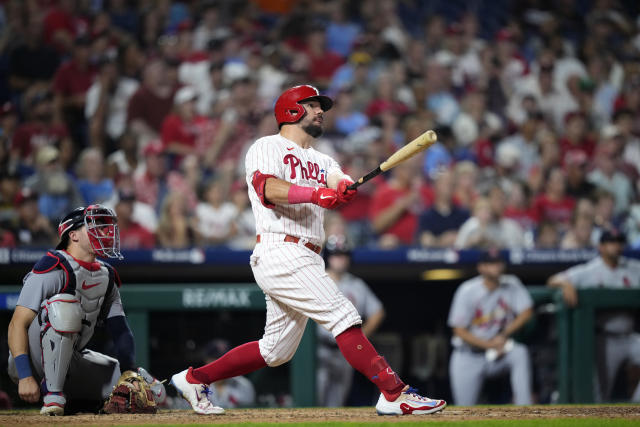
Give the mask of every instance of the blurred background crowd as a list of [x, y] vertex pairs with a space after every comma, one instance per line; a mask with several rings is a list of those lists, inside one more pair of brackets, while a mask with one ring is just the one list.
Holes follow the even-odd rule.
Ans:
[[411, 244], [425, 247], [594, 248], [603, 229], [623, 230], [631, 247], [640, 248], [640, 3], [620, 0], [434, 1], [402, 0], [324, 1], [284, 0], [176, 1], [160, 0], [2, 0], [0, 10], [0, 247], [48, 247], [55, 243], [58, 219], [75, 206], [98, 203], [114, 207], [119, 218], [123, 249], [225, 245], [235, 249], [252, 249], [256, 235], [244, 177], [244, 153], [257, 137], [278, 132], [272, 106], [283, 88], [309, 82], [336, 100], [336, 106], [325, 115], [325, 131], [316, 148], [334, 156], [354, 179], [364, 174], [401, 146], [428, 129], [436, 129], [440, 141], [424, 154], [359, 189], [356, 199], [328, 217], [331, 233], [346, 232], [354, 245], [390, 248]]

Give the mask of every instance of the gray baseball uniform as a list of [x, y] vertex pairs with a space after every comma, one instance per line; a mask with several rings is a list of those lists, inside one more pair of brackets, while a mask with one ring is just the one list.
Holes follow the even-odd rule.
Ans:
[[[33, 267], [35, 268], [25, 276], [17, 304], [38, 313], [28, 329], [29, 351], [33, 374], [37, 381], [44, 379], [47, 368], [59, 359], [55, 361], [47, 360], [47, 352], [42, 351], [44, 337], [43, 333], [48, 326], [47, 302], [55, 295], [67, 295], [78, 300], [83, 312], [82, 327], [70, 358], [66, 377], [61, 385], [67, 398], [78, 398], [90, 400], [101, 400], [107, 397], [120, 375], [119, 363], [116, 359], [84, 348], [93, 335], [96, 324], [108, 318], [124, 315], [118, 287], [114, 285], [113, 269], [102, 262], [87, 263], [76, 260], [64, 251], [51, 251]], [[10, 354], [8, 372], [11, 378], [17, 383], [18, 377], [13, 358]], [[50, 384], [51, 379], [46, 377], [48, 390], [55, 389], [59, 384]]]
[[[317, 354], [317, 401], [320, 406], [336, 407], [344, 405], [352, 383], [354, 370], [344, 358], [341, 353], [332, 334], [324, 328], [318, 325], [317, 330], [318, 345]], [[360, 315], [366, 319], [377, 312], [382, 308], [382, 303], [370, 289], [363, 280], [349, 273], [345, 273], [337, 283], [339, 290], [347, 299], [351, 301]]]
[[[628, 311], [607, 311], [597, 314], [596, 322], [598, 335], [598, 356], [600, 371], [601, 391], [604, 396], [597, 396], [598, 400], [609, 399], [617, 371], [626, 359], [640, 367], [640, 334], [634, 332], [634, 315]], [[577, 265], [561, 273], [560, 277], [570, 282], [578, 289], [608, 288], [613, 289], [627, 289], [640, 287], [640, 262], [622, 257], [617, 267], [613, 269], [606, 264], [601, 257], [597, 257], [584, 264]], [[632, 398], [633, 402], [640, 402], [640, 383], [636, 388]]]
[[[533, 304], [530, 294], [518, 278], [512, 275], [501, 275], [499, 287], [490, 292], [484, 284], [482, 276], [475, 277], [461, 284], [455, 293], [449, 315], [448, 324], [452, 328], [456, 327], [465, 328], [480, 339], [489, 340], [498, 335], [517, 315], [530, 308]], [[450, 362], [450, 378], [454, 400], [457, 405], [475, 405], [485, 379], [509, 372], [515, 405], [532, 404], [531, 389], [531, 371], [528, 350], [523, 344], [515, 343], [512, 349], [496, 360], [488, 360], [483, 349], [473, 348], [458, 337], [453, 337], [454, 350]]]

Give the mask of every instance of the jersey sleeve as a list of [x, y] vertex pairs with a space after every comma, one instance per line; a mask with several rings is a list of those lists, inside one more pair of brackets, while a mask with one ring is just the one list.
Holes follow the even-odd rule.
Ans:
[[253, 177], [254, 173], [258, 171], [264, 175], [272, 175], [283, 180], [284, 176], [284, 164], [282, 161], [276, 145], [264, 140], [259, 140], [250, 147], [245, 158], [245, 169], [250, 182]]
[[457, 327], [468, 328], [471, 322], [473, 314], [473, 308], [468, 294], [468, 290], [463, 283], [455, 293], [448, 317], [448, 325], [453, 328]]
[[583, 288], [588, 287], [589, 277], [593, 272], [591, 271], [590, 264], [581, 264], [572, 267], [560, 273], [561, 277], [569, 281], [574, 287], [579, 288]]
[[511, 276], [512, 285], [514, 289], [515, 298], [514, 299], [514, 309], [517, 314], [519, 314], [532, 307], [533, 307], [533, 300], [529, 292], [519, 278], [515, 276]]
[[105, 297], [104, 303], [106, 306], [107, 310], [105, 310], [107, 319], [114, 317], [121, 316], [125, 316], [120, 294], [117, 286], [113, 286], [110, 294]]
[[39, 311], [41, 303], [46, 299], [60, 292], [63, 287], [64, 281], [63, 273], [60, 269], [55, 269], [45, 273], [38, 274], [30, 272], [26, 275], [23, 281], [23, 286], [16, 304], [37, 312]]

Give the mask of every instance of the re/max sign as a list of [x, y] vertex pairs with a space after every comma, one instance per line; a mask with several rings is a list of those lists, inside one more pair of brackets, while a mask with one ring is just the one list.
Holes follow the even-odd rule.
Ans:
[[220, 307], [251, 307], [250, 290], [232, 289], [213, 289], [197, 288], [189, 289], [183, 289], [182, 296], [182, 302], [184, 307], [193, 308]]

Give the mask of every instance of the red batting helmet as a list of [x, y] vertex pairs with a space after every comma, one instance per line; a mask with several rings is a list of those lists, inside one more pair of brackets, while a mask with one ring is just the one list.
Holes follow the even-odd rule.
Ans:
[[79, 228], [83, 226], [86, 226], [88, 236], [92, 247], [97, 255], [104, 257], [123, 259], [120, 253], [120, 241], [119, 230], [115, 213], [110, 208], [97, 204], [86, 207], [80, 207], [75, 209], [66, 215], [59, 224], [58, 229], [60, 241], [55, 249], [65, 249], [68, 243], [68, 232]]
[[323, 111], [328, 111], [333, 105], [332, 99], [326, 96], [320, 95], [318, 89], [310, 85], [299, 85], [291, 88], [283, 92], [275, 103], [274, 111], [279, 127], [283, 124], [295, 123], [301, 120], [305, 116], [306, 112], [304, 108], [300, 103], [305, 101], [316, 100], [319, 102]]

